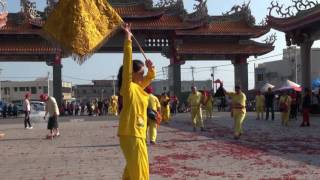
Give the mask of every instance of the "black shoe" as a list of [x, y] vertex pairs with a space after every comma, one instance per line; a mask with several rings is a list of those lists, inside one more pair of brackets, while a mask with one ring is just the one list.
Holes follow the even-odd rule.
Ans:
[[150, 145], [156, 145], [156, 142], [152, 141], [150, 141]]
[[193, 132], [196, 132], [196, 128], [194, 126], [193, 128]]
[[308, 122], [307, 126], [309, 127], [310, 125]]
[[201, 130], [203, 132], [206, 130], [202, 127]]

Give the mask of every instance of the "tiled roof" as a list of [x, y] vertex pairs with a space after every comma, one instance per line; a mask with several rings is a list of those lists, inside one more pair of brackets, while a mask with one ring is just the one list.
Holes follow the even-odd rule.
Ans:
[[125, 19], [128, 18], [142, 18], [155, 17], [160, 16], [164, 14], [164, 11], [160, 10], [146, 10], [143, 4], [138, 4], [138, 5], [120, 6], [115, 6], [114, 8], [121, 17]]
[[9, 42], [1, 43], [0, 44], [0, 53], [1, 55], [6, 54], [55, 54], [60, 50], [57, 48], [51, 47], [47, 44], [43, 43], [38, 43], [25, 41], [17, 43], [15, 40], [15, 42], [11, 41], [7, 41]]
[[318, 8], [313, 9], [315, 10], [307, 10], [298, 14], [295, 16], [287, 18], [279, 18], [271, 16], [268, 16], [268, 17], [267, 21], [269, 26], [275, 29], [282, 31], [290, 31], [296, 29], [302, 28], [306, 28], [313, 23], [318, 22], [320, 22], [320, 7]]
[[232, 55], [236, 54], [241, 55], [262, 55], [270, 52], [275, 48], [272, 46], [261, 45], [255, 44], [242, 44], [222, 43], [213, 44], [193, 43], [185, 43], [181, 45], [176, 49], [178, 54], [193, 54], [214, 55]]
[[157, 19], [153, 19], [133, 20], [128, 20], [125, 22], [132, 23], [132, 29], [138, 30], [142, 29], [142, 30], [146, 29], [147, 30], [166, 30], [185, 29], [189, 29], [197, 27], [201, 26], [200, 25], [199, 23], [193, 23], [183, 22], [180, 17], [171, 15], [164, 15]]
[[269, 32], [269, 28], [265, 27], [255, 26], [252, 27], [248, 25], [245, 21], [221, 21], [217, 20], [205, 26], [202, 26], [198, 28], [190, 30], [182, 30], [176, 31], [177, 35], [232, 35], [239, 36], [237, 35], [254, 37], [259, 37], [263, 35], [268, 32]]

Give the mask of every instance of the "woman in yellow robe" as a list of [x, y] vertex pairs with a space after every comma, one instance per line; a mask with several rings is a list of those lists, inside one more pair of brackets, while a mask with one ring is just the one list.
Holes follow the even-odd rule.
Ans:
[[115, 116], [119, 115], [118, 114], [118, 96], [114, 95], [112, 95], [111, 98], [111, 107], [110, 111], [111, 109], [111, 114]]
[[163, 93], [161, 96], [160, 100], [161, 108], [162, 121], [166, 123], [170, 121], [170, 100], [169, 96], [166, 95], [166, 93]]
[[265, 99], [264, 95], [262, 95], [260, 91], [258, 91], [256, 97], [255, 96], [256, 110], [257, 115], [256, 119], [259, 120], [261, 119], [259, 118], [263, 119], [264, 108], [265, 104]]
[[235, 86], [235, 92], [225, 92], [225, 94], [232, 98], [231, 99], [232, 115], [234, 119], [234, 137], [235, 139], [239, 139], [242, 134], [243, 134], [242, 125], [245, 119], [246, 115], [246, 96], [241, 90], [240, 86]]
[[289, 96], [287, 92], [284, 92], [282, 96], [280, 97], [279, 104], [281, 115], [281, 119], [282, 125], [287, 126], [288, 126], [290, 112], [291, 102], [291, 97]]
[[207, 98], [205, 100], [204, 106], [205, 104], [206, 119], [212, 119], [213, 115], [213, 98], [211, 94], [209, 93], [208, 92]]
[[151, 82], [155, 77], [155, 72], [153, 64], [150, 60], [146, 60], [145, 64], [148, 69], [147, 76], [144, 77], [144, 63], [138, 60], [132, 60], [132, 46], [130, 25], [126, 24], [123, 28], [126, 34], [126, 37], [124, 43], [124, 51], [123, 66], [119, 69], [118, 78], [118, 87], [120, 91], [120, 95], [122, 96], [122, 107], [120, 115], [118, 134], [120, 141], [120, 145], [126, 161], [126, 165], [122, 179], [127, 180], [149, 180], [149, 165], [147, 148], [146, 143], [147, 117], [147, 110], [149, 95], [144, 90]]

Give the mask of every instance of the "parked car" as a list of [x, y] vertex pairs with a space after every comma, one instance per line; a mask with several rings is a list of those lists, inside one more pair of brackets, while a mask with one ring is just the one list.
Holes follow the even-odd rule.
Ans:
[[30, 103], [31, 107], [31, 111], [45, 111], [45, 103], [40, 101], [31, 101]]

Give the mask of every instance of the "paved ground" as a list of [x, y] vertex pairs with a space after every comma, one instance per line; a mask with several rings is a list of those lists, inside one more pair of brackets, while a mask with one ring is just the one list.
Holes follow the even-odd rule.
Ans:
[[[188, 114], [180, 114], [174, 117], [170, 124], [161, 126], [159, 130], [158, 144], [149, 148], [151, 180], [171, 179], [175, 180], [234, 179], [285, 180], [305, 179], [312, 180], [320, 180], [320, 122], [319, 117], [312, 118], [312, 127], [299, 128], [299, 121], [290, 121], [290, 127], [282, 127], [279, 120], [271, 121], [256, 121], [253, 114], [249, 114], [244, 127], [245, 133], [240, 141], [232, 140], [232, 121], [228, 113], [216, 113], [214, 119], [206, 122], [208, 130], [203, 133], [192, 133], [190, 127]], [[14, 180], [19, 179], [24, 180], [35, 179], [46, 180], [50, 179], [65, 180], [79, 179], [88, 180], [102, 179], [111, 180], [121, 179], [121, 175], [125, 164], [116, 135], [118, 122], [113, 117], [93, 118], [86, 117], [74, 118], [61, 118], [61, 132], [62, 136], [52, 141], [44, 139], [46, 132], [46, 124], [36, 121], [34, 130], [23, 130], [22, 119], [8, 120], [0, 119], [0, 131], [6, 132], [6, 137], [0, 141], [0, 180]]]

